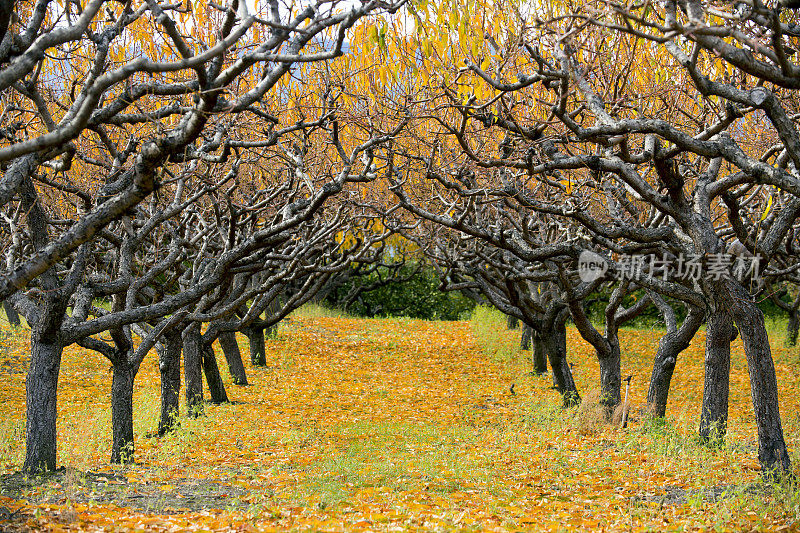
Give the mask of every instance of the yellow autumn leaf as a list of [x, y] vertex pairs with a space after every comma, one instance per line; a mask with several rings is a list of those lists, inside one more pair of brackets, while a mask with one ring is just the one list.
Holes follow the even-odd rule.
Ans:
[[764, 211], [761, 216], [760, 221], [764, 221], [768, 215], [772, 207], [773, 200], [773, 196], [774, 195], [770, 194]]

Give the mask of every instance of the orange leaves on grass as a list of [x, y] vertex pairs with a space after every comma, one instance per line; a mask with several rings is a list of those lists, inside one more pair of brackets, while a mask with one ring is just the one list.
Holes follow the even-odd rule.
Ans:
[[[747, 495], [715, 503], [703, 495], [711, 487], [745, 487], [759, 479], [746, 369], [738, 343], [734, 348], [729, 448], [707, 450], [692, 441], [702, 390], [702, 335], [678, 361], [666, 426], [649, 427], [636, 415], [629, 430], [589, 422], [577, 411], [562, 411], [549, 376], [530, 376], [525, 356], [505, 361], [489, 357], [475, 342], [470, 324], [296, 316], [284, 323], [277, 338], [267, 340], [267, 367], [246, 367], [252, 387], [237, 387], [225, 376], [231, 404], [208, 406], [205, 419], [181, 419], [181, 430], [160, 440], [143, 436], [154, 428], [158, 411], [158, 370], [154, 354], [145, 361], [138, 377], [135, 401], [138, 463], [84, 485], [81, 471], [108, 471], [107, 455], [110, 448], [108, 364], [76, 348], [65, 352], [60, 394], [60, 439], [77, 449], [59, 448], [62, 463], [80, 468], [55, 486], [32, 492], [22, 512], [32, 528], [57, 530], [114, 529], [154, 531], [203, 530], [257, 531], [294, 530], [339, 531], [452, 530], [465, 528], [498, 531], [578, 529], [643, 530], [722, 524], [732, 529], [780, 527], [788, 518], [785, 507], [768, 505], [771, 497]], [[633, 374], [632, 404], [643, 404], [658, 332], [623, 331], [623, 372]], [[775, 348], [787, 435], [792, 449], [797, 447], [796, 364], [787, 350]], [[599, 379], [593, 350], [569, 329], [569, 355], [578, 385], [588, 403]], [[7, 374], [0, 389], [5, 416], [20, 420], [24, 413], [24, 374]], [[11, 338], [0, 364], [27, 342]], [[21, 502], [0, 499], [0, 505], [15, 510]], [[85, 504], [93, 489], [102, 501]], [[18, 458], [22, 441], [9, 444]], [[11, 461], [1, 467], [7, 471], [19, 466]], [[240, 337], [242, 352], [247, 353], [246, 338]], [[496, 335], [518, 336], [501, 328]]]

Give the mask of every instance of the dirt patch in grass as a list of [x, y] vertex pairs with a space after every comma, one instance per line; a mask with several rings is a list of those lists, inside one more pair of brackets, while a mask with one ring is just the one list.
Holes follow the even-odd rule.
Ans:
[[163, 513], [246, 507], [241, 498], [250, 493], [223, 480], [186, 478], [169, 480], [169, 484], [161, 483], [132, 481], [122, 474], [110, 472], [82, 472], [64, 468], [43, 476], [30, 476], [19, 472], [0, 477], [0, 495], [15, 500], [24, 500], [31, 504], [62, 504], [68, 501], [75, 503], [111, 503], [134, 510]]

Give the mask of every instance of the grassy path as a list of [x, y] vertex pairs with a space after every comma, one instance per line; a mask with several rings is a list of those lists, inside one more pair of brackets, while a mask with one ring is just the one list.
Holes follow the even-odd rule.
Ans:
[[[702, 342], [696, 342], [681, 362], [667, 424], [656, 425], [635, 419], [628, 431], [603, 424], [591, 399], [596, 370], [590, 349], [570, 331], [570, 351], [580, 389], [588, 399], [580, 409], [562, 412], [548, 377], [530, 377], [523, 357], [491, 357], [479, 346], [496, 341], [515, 343], [514, 335], [497, 324], [482, 329], [470, 324], [296, 316], [283, 325], [278, 338], [268, 341], [268, 368], [247, 368], [252, 387], [237, 387], [225, 380], [233, 404], [206, 406], [207, 417], [181, 420], [181, 430], [161, 440], [145, 436], [157, 425], [159, 383], [157, 361], [149, 356], [139, 374], [135, 399], [137, 465], [110, 468], [109, 364], [75, 347], [65, 353], [60, 389], [59, 456], [66, 469], [48, 479], [31, 482], [14, 473], [23, 455], [25, 334], [7, 337], [0, 349], [0, 474], [0, 514], [20, 510], [0, 526], [46, 530], [131, 529], [174, 531], [194, 525], [201, 529], [376, 531], [423, 530], [654, 530], [717, 526], [726, 529], [773, 529], [792, 526], [800, 506], [798, 492], [759, 486], [746, 378], [739, 346], [735, 351], [729, 446], [710, 450], [693, 442], [692, 431], [702, 385]], [[656, 336], [647, 330], [624, 332], [626, 372], [634, 373], [634, 404], [641, 401]], [[797, 380], [791, 353], [776, 347], [786, 429], [792, 451], [798, 449]]]

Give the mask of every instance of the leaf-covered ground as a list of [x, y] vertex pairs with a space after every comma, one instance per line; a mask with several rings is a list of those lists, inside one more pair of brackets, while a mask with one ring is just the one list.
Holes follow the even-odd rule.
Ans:
[[[626, 430], [602, 422], [591, 397], [599, 374], [590, 348], [569, 330], [570, 356], [585, 405], [576, 410], [562, 411], [549, 377], [530, 376], [526, 359], [511, 349], [519, 332], [509, 332], [491, 316], [470, 322], [426, 322], [400, 319], [373, 320], [297, 315], [286, 322], [277, 338], [268, 341], [268, 368], [247, 368], [252, 387], [237, 387], [226, 379], [231, 405], [206, 405], [206, 418], [181, 420], [181, 430], [161, 440], [147, 436], [157, 425], [159, 380], [156, 358], [147, 358], [136, 381], [136, 465], [112, 468], [107, 461], [110, 451], [110, 367], [103, 359], [73, 346], [65, 351], [59, 397], [59, 461], [66, 468], [46, 478], [30, 480], [17, 473], [24, 454], [24, 384], [28, 335], [5, 331], [0, 356], [0, 529], [177, 531], [187, 529], [253, 531], [289, 530], [360, 531], [440, 530], [654, 530], [711, 527], [736, 530], [796, 528], [800, 497], [796, 489], [760, 484], [747, 374], [740, 343], [734, 347], [729, 438], [725, 447], [708, 449], [693, 439], [702, 391], [702, 333], [679, 361], [666, 423], [649, 423], [635, 414], [645, 395], [658, 330], [632, 330], [623, 332], [623, 372], [634, 375], [631, 390], [633, 421]], [[797, 396], [799, 352], [782, 347], [776, 335], [775, 354], [779, 375], [784, 425], [795, 465], [800, 464], [800, 401]]]

